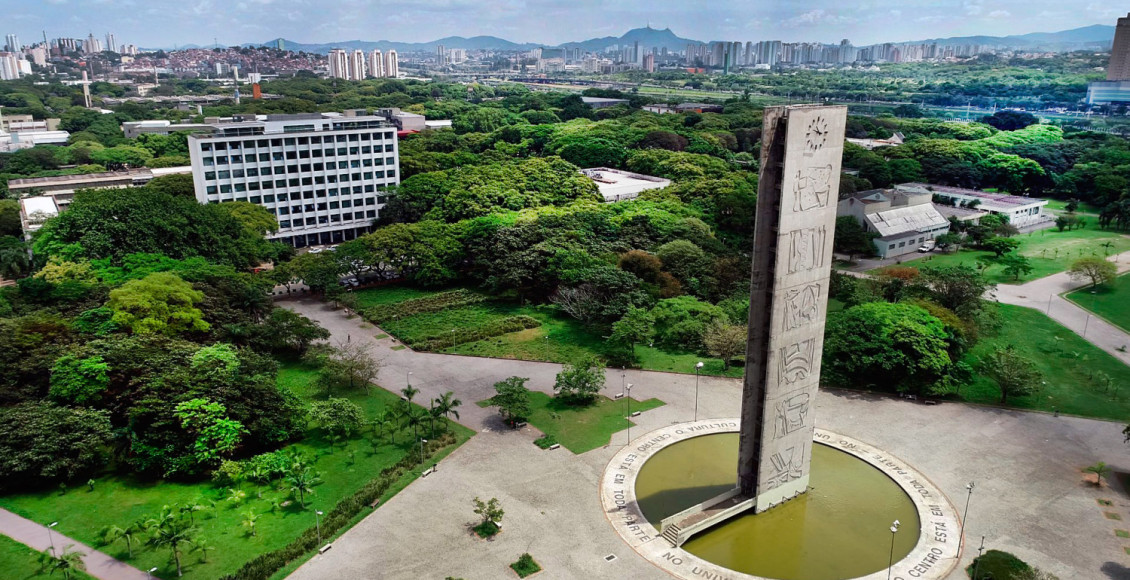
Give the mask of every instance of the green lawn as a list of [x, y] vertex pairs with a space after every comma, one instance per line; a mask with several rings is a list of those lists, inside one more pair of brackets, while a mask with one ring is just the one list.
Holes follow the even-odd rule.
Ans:
[[[132, 477], [108, 476], [98, 478], [92, 492], [84, 486], [74, 486], [63, 495], [57, 490], [0, 497], [0, 506], [39, 522], [59, 521], [57, 531], [92, 546], [99, 546], [98, 531], [108, 524], [125, 525], [158, 512], [162, 505], [195, 502], [216, 507], [196, 514], [197, 523], [204, 538], [217, 549], [209, 554], [207, 563], [201, 563], [199, 554], [184, 554], [185, 578], [214, 578], [234, 571], [257, 554], [284, 546], [315, 522], [314, 509], [328, 511], [342, 498], [354, 492], [385, 468], [397, 462], [407, 453], [417, 451], [411, 430], [399, 430], [393, 443], [386, 435], [374, 450], [369, 436], [360, 436], [338, 445], [336, 449], [314, 428], [306, 439], [290, 448], [316, 457], [315, 467], [323, 480], [302, 510], [295, 501], [288, 506], [275, 509], [272, 504], [290, 499], [289, 490], [279, 487], [258, 487], [248, 482], [239, 486], [248, 497], [240, 506], [226, 500], [227, 491], [209, 482], [140, 481]], [[279, 374], [279, 383], [307, 401], [317, 397], [313, 384], [316, 371], [299, 365], [284, 365]], [[168, 551], [134, 547], [134, 558], [126, 561], [142, 570], [157, 566], [159, 576], [171, 578], [176, 576]], [[399, 400], [399, 396], [375, 387], [369, 394], [356, 393], [345, 396], [362, 406], [369, 418]], [[260, 515], [256, 523], [256, 537], [249, 536], [242, 523], [248, 508]], [[128, 559], [125, 543], [99, 548], [118, 558]], [[453, 425], [459, 444], [474, 434], [469, 429]], [[412, 481], [410, 476], [390, 494]]]
[[427, 291], [404, 286], [394, 285], [360, 290], [353, 293], [357, 298], [358, 308], [366, 308], [386, 304], [395, 303], [410, 299], [419, 298], [437, 293], [439, 291]]
[[[1036, 310], [1012, 305], [1000, 305], [1003, 323], [1001, 331], [995, 335], [983, 337], [967, 356], [966, 362], [975, 365], [976, 360], [996, 347], [1012, 345], [1023, 354], [1033, 360], [1044, 376], [1044, 382], [1036, 393], [1021, 397], [1009, 397], [1007, 404], [1012, 407], [1048, 411], [1055, 409], [1070, 414], [1124, 421], [1130, 416], [1130, 367], [1093, 345]], [[971, 386], [962, 389], [961, 395], [965, 400], [976, 403], [999, 404], [1000, 396], [996, 384], [989, 379], [978, 377]], [[1100, 371], [1111, 377], [1113, 386], [1110, 390], [1096, 380], [1095, 373]]]
[[[608, 445], [613, 434], [636, 424], [627, 419], [629, 403], [626, 399], [614, 400], [599, 395], [594, 404], [587, 406], [572, 406], [539, 391], [530, 391], [531, 414], [527, 421], [547, 435], [551, 435], [564, 447], [577, 454]], [[630, 403], [631, 412], [649, 410], [666, 404], [658, 399], [652, 398], [643, 401], [632, 399]], [[479, 401], [478, 405], [485, 408], [489, 405], [489, 401]]]
[[1130, 333], [1130, 274], [1124, 274], [1116, 279], [1114, 283], [1093, 288], [1082, 288], [1064, 295], [1067, 299], [1092, 312], [1102, 318]]
[[[1082, 202], [1076, 211], [1076, 215], [1090, 217], [1097, 217], [1102, 209], [1088, 203]], [[1056, 213], [1062, 213], [1067, 211], [1066, 206], [1067, 202], [1063, 200], [1053, 199], [1048, 199], [1048, 203], [1045, 209], [1052, 210]]]
[[[539, 327], [456, 345], [439, 352], [482, 357], [567, 363], [588, 355], [605, 356], [608, 346], [604, 337], [551, 305], [520, 305], [508, 302], [493, 301], [405, 317], [384, 324], [380, 327], [403, 342], [424, 340], [462, 329], [472, 328], [508, 317], [522, 315], [530, 316], [542, 323]], [[732, 367], [724, 371], [721, 360], [684, 352], [672, 352], [639, 344], [636, 348], [642, 369], [649, 370], [694, 373], [696, 362], [703, 361], [702, 375], [741, 377], [742, 367]], [[388, 286], [359, 291], [358, 296], [372, 304], [388, 304], [436, 293]]]
[[[1021, 242], [1018, 252], [1028, 258], [1034, 270], [1017, 281], [1003, 272], [1003, 267], [995, 264], [988, 266], [983, 273], [991, 283], [1021, 283], [1067, 270], [1076, 259], [1093, 255], [1101, 257], [1130, 250], [1130, 239], [1119, 233], [1091, 228], [1096, 225], [1092, 222], [1086, 229], [1060, 232], [1053, 229], [1018, 235], [1014, 238]], [[909, 262], [904, 265], [915, 267], [965, 265], [979, 269], [978, 259], [984, 257], [993, 258], [992, 252], [962, 249], [956, 252], [936, 252], [927, 257]], [[1103, 247], [1104, 243], [1111, 243], [1110, 247]]]
[[[6, 580], [17, 580], [46, 579], [54, 577], [46, 572], [43, 572], [37, 560], [39, 553], [29, 547], [6, 536], [0, 535], [0, 576]], [[74, 580], [91, 580], [90, 576], [81, 572], [75, 572], [70, 576]], [[60, 554], [66, 546], [58, 545]], [[57, 576], [61, 578], [61, 573]]]

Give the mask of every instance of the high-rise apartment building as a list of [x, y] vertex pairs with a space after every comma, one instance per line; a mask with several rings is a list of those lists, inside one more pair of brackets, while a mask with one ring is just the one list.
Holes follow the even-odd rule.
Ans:
[[14, 53], [19, 51], [21, 47], [19, 43], [17, 35], [13, 34], [8, 34], [6, 37], [5, 47], [5, 51]]
[[333, 113], [234, 117], [211, 125], [212, 133], [190, 135], [188, 141], [197, 201], [204, 203], [245, 201], [262, 206], [276, 216], [280, 229], [270, 237], [301, 247], [346, 241], [368, 232], [383, 206], [387, 188], [399, 184], [398, 144], [395, 126], [380, 116], [345, 116]]
[[381, 78], [385, 76], [384, 69], [384, 61], [380, 50], [374, 50], [369, 54], [368, 63], [369, 74], [375, 78]]
[[100, 40], [94, 37], [92, 33], [90, 33], [87, 39], [84, 43], [84, 49], [87, 54], [93, 54], [101, 52], [103, 49]]
[[348, 66], [349, 57], [344, 49], [332, 49], [329, 54], [329, 76], [332, 78], [349, 79], [349, 64]]
[[354, 80], [364, 80], [366, 77], [366, 58], [364, 52], [358, 48], [350, 54], [349, 63], [349, 79]]
[[397, 78], [398, 76], [398, 56], [396, 50], [390, 48], [385, 55], [384, 77]]
[[114, 34], [108, 32], [105, 36], [106, 42], [105, 46], [105, 50], [116, 53], [120, 52], [116, 38]]
[[1118, 18], [1107, 75], [1107, 81], [1119, 81], [1130, 80], [1130, 13], [1125, 18]]
[[20, 69], [19, 60], [16, 54], [7, 52], [0, 52], [0, 80], [17, 80], [20, 76]]

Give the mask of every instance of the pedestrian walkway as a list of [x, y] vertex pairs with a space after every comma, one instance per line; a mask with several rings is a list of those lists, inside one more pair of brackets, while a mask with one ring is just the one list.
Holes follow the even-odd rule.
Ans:
[[[997, 285], [994, 296], [1002, 303], [1029, 307], [1040, 311], [1101, 349], [1130, 365], [1130, 353], [1118, 349], [1130, 350], [1130, 334], [1062, 297], [1064, 293], [1086, 286], [1087, 282], [1074, 281], [1066, 272], [1056, 274], [1019, 285]], [[1117, 263], [1119, 274], [1130, 271], [1130, 252], [1126, 252], [1107, 259]]]
[[149, 577], [147, 573], [49, 529], [45, 526], [17, 515], [4, 509], [0, 509], [0, 533], [41, 552], [53, 548], [57, 554], [61, 554], [68, 548], [74, 551], [82, 552], [87, 575], [103, 580], [145, 580]]

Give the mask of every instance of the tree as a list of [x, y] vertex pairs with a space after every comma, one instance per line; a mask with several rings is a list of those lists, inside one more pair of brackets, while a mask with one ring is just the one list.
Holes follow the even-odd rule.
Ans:
[[692, 285], [693, 281], [699, 279], [709, 271], [711, 260], [703, 250], [692, 242], [685, 240], [675, 240], [659, 247], [656, 252], [665, 269], [686, 285]]
[[243, 515], [242, 524], [247, 528], [251, 537], [257, 536], [255, 527], [260, 515], [254, 513], [254, 510], [249, 508]]
[[201, 563], [207, 563], [207, 552], [214, 551], [216, 547], [207, 542], [205, 538], [197, 536], [192, 543], [191, 552], [200, 552], [201, 558]]
[[174, 415], [181, 423], [182, 428], [195, 437], [193, 449], [196, 462], [202, 465], [217, 464], [220, 458], [233, 452], [239, 444], [241, 437], [248, 432], [241, 422], [228, 418], [226, 406], [203, 398], [195, 398], [176, 405]]
[[[906, 303], [871, 302], [852, 307], [829, 318], [826, 329], [823, 359], [823, 379], [832, 384], [857, 388], [880, 388], [899, 392], [930, 393], [947, 392], [951, 387], [955, 366], [949, 354], [948, 333], [943, 322], [920, 307]], [[786, 382], [795, 382], [807, 378], [814, 354], [802, 348], [781, 362]]]
[[183, 575], [181, 567], [181, 554], [185, 545], [189, 545], [197, 537], [198, 529], [189, 521], [173, 509], [166, 505], [162, 509], [159, 515], [147, 521], [146, 526], [150, 533], [149, 544], [155, 547], [169, 549], [174, 560], [178, 577]]
[[310, 418], [321, 426], [324, 431], [332, 436], [347, 438], [351, 436], [362, 428], [364, 424], [364, 412], [358, 405], [344, 398], [330, 398], [325, 401], [318, 401], [311, 404]]
[[23, 233], [20, 211], [20, 206], [18, 201], [13, 199], [0, 199], [0, 237], [20, 237]]
[[654, 334], [654, 319], [648, 310], [642, 308], [630, 307], [623, 317], [612, 325], [612, 335], [608, 338], [611, 342], [630, 346], [629, 347], [634, 361], [636, 344], [650, 340]]
[[1107, 477], [1111, 471], [1111, 468], [1104, 462], [1099, 462], [1084, 469], [1084, 472], [1095, 474], [1095, 484], [1097, 487], [1101, 487], [1103, 478]]
[[171, 272], [157, 272], [138, 280], [131, 280], [120, 287], [110, 292], [110, 300], [107, 305], [113, 313], [112, 319], [114, 323], [129, 328], [136, 334], [176, 334], [183, 331], [206, 331], [211, 327], [203, 318], [203, 312], [194, 305], [204, 300], [204, 294]]
[[1003, 131], [1015, 131], [1039, 123], [1039, 119], [1030, 113], [1021, 111], [1005, 110], [1001, 110], [991, 115], [980, 117], [979, 122], [987, 124]]
[[1079, 280], [1089, 280], [1092, 288], [1102, 284], [1108, 284], [1115, 280], [1117, 273], [1117, 266], [1114, 264], [1102, 258], [1096, 257], [1084, 257], [1074, 261], [1067, 272], [1072, 279]]
[[981, 361], [979, 369], [982, 374], [996, 382], [1001, 391], [1001, 404], [1006, 404], [1008, 396], [1019, 396], [1029, 394], [1036, 389], [1042, 378], [1041, 374], [1033, 361], [1017, 352], [1013, 346], [999, 347], [995, 349]]
[[913, 104], [902, 104], [894, 108], [893, 112], [895, 116], [903, 118], [919, 118], [927, 116], [925, 112], [920, 106]]
[[605, 375], [603, 366], [597, 358], [590, 356], [568, 364], [564, 365], [563, 370], [556, 375], [554, 390], [561, 398], [572, 403], [588, 404], [592, 402], [599, 391], [605, 386]]
[[842, 216], [837, 218], [834, 235], [834, 249], [838, 252], [847, 254], [850, 261], [856, 255], [870, 256], [876, 252], [872, 240], [877, 237], [876, 233], [866, 231], [853, 216]]
[[81, 359], [68, 353], [56, 360], [51, 372], [51, 384], [49, 397], [58, 403], [84, 405], [98, 400], [110, 385], [110, 380], [108, 374], [109, 366], [99, 355]]
[[937, 236], [935, 242], [938, 248], [947, 251], [951, 248], [957, 249], [956, 246], [959, 246], [964, 240], [964, 236], [959, 233], [956, 233], [951, 231], [951, 232]]
[[261, 236], [279, 231], [276, 216], [261, 205], [238, 201], [229, 201], [218, 206], [243, 225], [251, 234]]
[[1011, 238], [1001, 237], [992, 237], [982, 242], [981, 246], [985, 249], [994, 253], [998, 259], [1005, 254], [1016, 250], [1020, 245], [1019, 241]]
[[1015, 280], [1019, 280], [1021, 276], [1029, 274], [1033, 271], [1033, 267], [1027, 257], [1016, 253], [1010, 253], [998, 259], [998, 264], [1004, 266], [1003, 272], [1008, 275], [1012, 275]]
[[509, 424], [514, 424], [528, 417], [531, 413], [530, 400], [530, 393], [524, 384], [530, 379], [521, 377], [513, 376], [493, 384], [497, 394], [489, 400], [490, 406], [498, 407], [501, 415]]
[[457, 419], [461, 418], [457, 408], [462, 405], [462, 401], [454, 397], [454, 393], [451, 391], [444, 393], [438, 398], [434, 399], [434, 408], [436, 413], [448, 420], [452, 415]]
[[313, 471], [310, 467], [296, 463], [292, 468], [291, 472], [285, 478], [286, 482], [289, 487], [292, 494], [296, 495], [300, 503], [300, 507], [305, 508], [304, 499], [306, 495], [315, 493], [314, 487], [322, 482], [318, 473]]
[[367, 392], [371, 389], [372, 383], [378, 375], [381, 367], [381, 362], [371, 356], [367, 348], [361, 342], [353, 343], [348, 341], [339, 343], [336, 347], [329, 350], [324, 356], [320, 357], [319, 383], [327, 390], [333, 390], [345, 388], [352, 390], [360, 388]]
[[728, 370], [730, 361], [744, 352], [748, 334], [748, 326], [727, 324], [720, 320], [714, 320], [706, 329], [703, 336], [703, 342], [709, 355], [720, 358], [723, 362], [724, 370]]
[[44, 402], [28, 402], [0, 410], [0, 481], [4, 487], [13, 488], [54, 481], [70, 481], [103, 465], [105, 449], [112, 437], [110, 417], [107, 411], [63, 407]]
[[927, 266], [923, 268], [915, 286], [933, 301], [961, 316], [969, 316], [981, 309], [982, 298], [991, 286], [978, 272], [971, 267], [963, 265], [944, 267]]
[[64, 580], [69, 580], [74, 571], [86, 571], [85, 563], [82, 559], [83, 553], [72, 549], [74, 545], [67, 545], [61, 554], [56, 555], [51, 549], [45, 550], [38, 555], [38, 560], [41, 570], [46, 570], [51, 575], [57, 570], [62, 573]]
[[330, 287], [336, 287], [344, 271], [341, 265], [330, 252], [312, 253], [308, 252], [299, 255], [289, 262], [289, 269], [310, 288], [315, 291], [325, 293]]
[[661, 300], [649, 311], [655, 322], [655, 334], [657, 341], [672, 349], [685, 352], [697, 352], [703, 349], [702, 337], [707, 327], [715, 320], [728, 320], [727, 316], [721, 308], [690, 296], [680, 296]]
[[156, 177], [148, 182], [145, 186], [148, 190], [167, 195], [184, 197], [188, 198], [195, 199], [195, 190], [192, 174], [172, 174]]
[[473, 500], [474, 507], [474, 513], [480, 516], [482, 525], [490, 523], [496, 524], [500, 524], [504, 514], [504, 512], [497, 498], [491, 498], [488, 502], [484, 502], [476, 496]]
[[31, 263], [27, 246], [21, 239], [11, 236], [0, 237], [0, 278], [5, 278], [10, 280], [18, 278], [27, 274], [31, 267]]
[[133, 557], [132, 548], [134, 542], [144, 530], [141, 522], [136, 522], [123, 527], [112, 525], [108, 526], [101, 531], [101, 538], [104, 545], [109, 545], [120, 540], [124, 540], [127, 545], [127, 551], [129, 559]]

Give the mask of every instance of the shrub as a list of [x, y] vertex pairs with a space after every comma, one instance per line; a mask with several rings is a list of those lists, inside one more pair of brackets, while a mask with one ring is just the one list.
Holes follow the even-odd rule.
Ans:
[[532, 557], [529, 553], [523, 553], [518, 560], [509, 566], [517, 573], [520, 578], [524, 578], [541, 570], [540, 566]]
[[556, 439], [553, 435], [544, 435], [533, 442], [541, 449], [547, 449], [553, 445], [558, 443]]
[[493, 522], [487, 521], [489, 522], [484, 522], [477, 525], [472, 528], [475, 533], [481, 538], [489, 538], [497, 534], [501, 529]]
[[[977, 557], [967, 569], [972, 580], [1010, 580], [1014, 578], [1020, 579], [1020, 575], [1032, 570], [1029, 565], [1010, 553], [996, 550], [988, 550], [982, 555]], [[973, 576], [976, 568], [976, 577]]]

